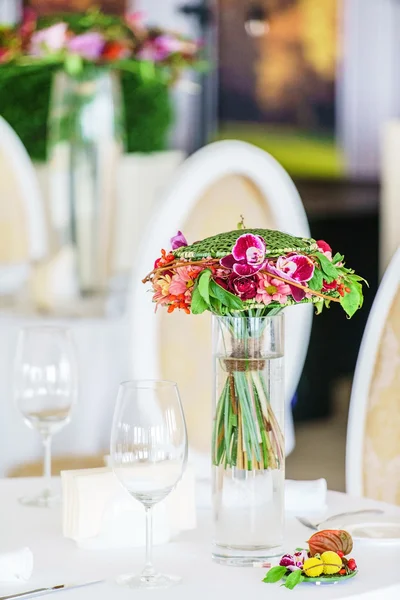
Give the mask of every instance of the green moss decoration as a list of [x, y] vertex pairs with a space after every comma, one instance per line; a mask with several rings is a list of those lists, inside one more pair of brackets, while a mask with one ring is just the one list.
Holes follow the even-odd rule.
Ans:
[[[50, 100], [52, 77], [56, 67], [46, 66], [25, 66], [3, 65], [0, 69], [0, 113], [13, 128], [24, 144], [32, 161], [46, 161], [47, 123]], [[148, 153], [166, 150], [168, 131], [173, 119], [173, 113], [167, 83], [156, 79], [144, 79], [138, 74], [125, 71], [121, 73], [121, 78], [126, 124], [126, 148], [128, 152], [137, 152]]]

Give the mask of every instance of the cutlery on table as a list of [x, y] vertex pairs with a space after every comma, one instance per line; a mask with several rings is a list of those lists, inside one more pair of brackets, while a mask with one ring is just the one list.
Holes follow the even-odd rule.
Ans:
[[362, 510], [346, 512], [330, 516], [319, 523], [315, 524], [306, 518], [296, 516], [297, 520], [306, 527], [311, 529], [315, 531], [318, 531], [320, 525], [336, 519], [342, 517], [357, 515], [366, 514], [382, 514], [385, 512], [381, 509], [362, 509]]
[[98, 580], [84, 583], [72, 584], [63, 584], [45, 588], [40, 588], [33, 590], [22, 592], [0, 597], [0, 600], [4, 600], [25, 599], [38, 597], [49, 594], [61, 591], [65, 591], [69, 589], [74, 589], [81, 588], [105, 582], [102, 580]]

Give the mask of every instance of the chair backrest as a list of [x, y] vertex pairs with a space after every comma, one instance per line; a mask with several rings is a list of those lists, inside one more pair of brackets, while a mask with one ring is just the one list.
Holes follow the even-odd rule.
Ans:
[[[0, 229], [1, 252], [9, 262], [36, 261], [41, 259], [47, 254], [47, 237], [44, 207], [38, 180], [34, 167], [24, 146], [19, 138], [7, 122], [0, 115], [0, 228], [3, 222], [4, 232]], [[6, 240], [12, 234], [12, 244], [7, 245]], [[20, 226], [20, 231], [14, 230]], [[14, 227], [10, 228], [11, 223]]]
[[[193, 452], [204, 455], [209, 452], [211, 432], [211, 331], [209, 314], [189, 318], [184, 314], [167, 314], [161, 310], [154, 316], [154, 306], [141, 280], [150, 269], [161, 248], [169, 248], [170, 238], [181, 228], [189, 242], [235, 228], [242, 213], [247, 227], [265, 227], [281, 229], [298, 236], [309, 236], [309, 228], [302, 202], [292, 181], [284, 169], [266, 152], [241, 141], [223, 141], [208, 145], [190, 157], [177, 171], [174, 182], [166, 194], [159, 198], [151, 223], [143, 235], [139, 250], [135, 257], [131, 298], [133, 343], [132, 348], [132, 366], [134, 377], [162, 377], [177, 380], [183, 398]], [[286, 337], [288, 350], [286, 364], [286, 396], [289, 404], [294, 394], [302, 371], [310, 335], [312, 312], [312, 305], [303, 305], [286, 311]], [[286, 448], [288, 454], [294, 445], [293, 422], [288, 409]]]
[[364, 333], [358, 357], [352, 390], [347, 433], [346, 458], [346, 488], [348, 493], [358, 496], [364, 496], [400, 505], [400, 246], [384, 275], [373, 304]]

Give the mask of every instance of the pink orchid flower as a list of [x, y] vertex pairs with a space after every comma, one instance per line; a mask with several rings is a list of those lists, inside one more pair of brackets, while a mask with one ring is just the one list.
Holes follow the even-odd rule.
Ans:
[[172, 250], [175, 250], [181, 247], [188, 246], [187, 240], [181, 231], [178, 231], [176, 235], [172, 237], [170, 241]]
[[61, 22], [46, 28], [38, 31], [33, 34], [31, 40], [31, 44], [29, 52], [31, 55], [38, 56], [46, 55], [46, 53], [56, 52], [61, 50], [65, 47], [67, 39], [67, 30], [68, 28], [66, 23]]
[[256, 236], [252, 234], [244, 234], [237, 239], [232, 251], [232, 254], [225, 257], [220, 260], [221, 266], [228, 269], [232, 269], [236, 274], [242, 277], [247, 277], [253, 275], [262, 269], [266, 263], [265, 257], [266, 251], [266, 245], [264, 241], [260, 236]]
[[101, 56], [105, 43], [103, 36], [97, 32], [88, 32], [75, 36], [67, 42], [68, 49], [72, 52], [88, 60], [97, 60]]
[[303, 566], [303, 562], [299, 561], [296, 556], [294, 556], [287, 554], [282, 557], [280, 561], [279, 565], [285, 567], [289, 570], [293, 572], [293, 571], [302, 569]]
[[[271, 262], [268, 266], [268, 272], [284, 278], [289, 281], [292, 281], [303, 285], [313, 278], [315, 266], [314, 263], [310, 257], [303, 255], [293, 253], [286, 256], [280, 256], [274, 266]], [[306, 295], [305, 291], [295, 286], [291, 286], [289, 282], [290, 291], [293, 297], [296, 302], [303, 300]]]

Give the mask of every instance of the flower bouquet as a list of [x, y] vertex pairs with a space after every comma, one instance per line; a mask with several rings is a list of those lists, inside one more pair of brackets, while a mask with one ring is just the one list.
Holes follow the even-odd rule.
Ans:
[[309, 546], [308, 550], [297, 548], [293, 555], [285, 554], [280, 560], [279, 565], [271, 568], [263, 580], [266, 583], [274, 583], [284, 580], [283, 586], [292, 589], [301, 583], [311, 583], [318, 584], [342, 582], [353, 577], [357, 574], [357, 565], [354, 558], [347, 558], [353, 547], [353, 542], [350, 534], [342, 530], [322, 530], [313, 535], [308, 542]]
[[95, 66], [109, 67], [136, 72], [140, 70], [143, 76], [161, 76], [174, 81], [182, 68], [195, 65], [199, 57], [199, 48], [198, 44], [175, 33], [144, 25], [141, 13], [132, 13], [122, 17], [104, 14], [97, 9], [90, 9], [84, 14], [60, 15], [39, 18], [32, 9], [26, 9], [21, 23], [14, 26], [4, 26], [0, 28], [0, 65], [29, 66], [38, 66], [61, 65], [70, 74], [76, 76], [90, 65]]
[[[350, 318], [363, 303], [362, 279], [346, 266], [342, 254], [333, 254], [327, 242], [295, 237], [278, 231], [259, 229], [239, 229], [211, 237], [189, 245], [180, 231], [172, 240], [172, 250], [164, 250], [143, 282], [151, 281], [156, 308], [166, 306], [169, 313], [179, 308], [187, 313], [199, 314], [209, 310], [214, 316], [214, 325], [216, 390], [212, 442], [212, 462], [214, 466], [214, 498], [219, 544], [223, 548], [260, 548], [264, 545], [278, 548], [281, 541], [283, 525], [284, 453], [283, 427], [284, 423], [283, 336], [283, 308], [299, 304], [314, 303], [317, 314], [333, 303], [339, 304]], [[234, 518], [237, 526], [231, 527]]]

